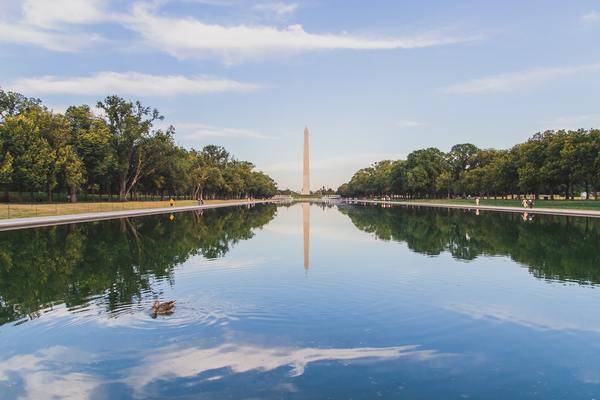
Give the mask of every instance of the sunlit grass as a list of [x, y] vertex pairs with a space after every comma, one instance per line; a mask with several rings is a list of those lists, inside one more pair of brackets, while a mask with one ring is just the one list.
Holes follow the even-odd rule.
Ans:
[[[31, 204], [13, 204], [4, 203], [0, 204], [0, 219], [61, 215], [100, 212], [119, 211], [136, 209], [170, 207], [169, 201], [132, 201], [130, 202], [119, 202], [75, 203]], [[174, 205], [176, 206], [183, 206], [198, 205], [197, 201], [191, 200], [177, 200]], [[204, 204], [211, 204], [229, 202], [236, 202], [242, 200], [206, 200]]]

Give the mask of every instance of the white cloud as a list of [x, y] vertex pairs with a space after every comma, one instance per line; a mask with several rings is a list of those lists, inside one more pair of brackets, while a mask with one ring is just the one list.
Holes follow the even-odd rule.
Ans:
[[196, 139], [217, 138], [257, 139], [273, 139], [273, 137], [248, 129], [221, 127], [214, 126], [198, 123], [174, 123], [173, 125], [177, 128], [178, 137], [182, 137], [187, 141]]
[[395, 125], [399, 128], [403, 129], [408, 128], [418, 128], [426, 126], [427, 124], [418, 121], [412, 120], [400, 120], [395, 123]]
[[29, 24], [47, 28], [51, 28], [56, 27], [63, 23], [76, 24], [81, 24], [97, 22], [107, 19], [108, 15], [105, 10], [106, 0], [24, 0], [22, 7], [25, 21]]
[[[138, 35], [149, 46], [177, 57], [194, 57], [212, 55], [224, 56], [231, 61], [244, 57], [279, 54], [291, 52], [342, 49], [366, 50], [407, 49], [434, 46], [469, 41], [474, 38], [462, 38], [436, 32], [404, 37], [373, 37], [366, 35], [351, 35], [344, 33], [309, 33], [300, 25], [293, 25], [283, 28], [275, 26], [246, 24], [229, 26], [206, 22], [192, 17], [169, 17], [157, 11], [163, 1], [135, 2], [128, 13], [122, 13], [109, 9], [107, 0], [24, 0], [18, 9], [0, 21], [0, 42], [34, 45], [57, 51], [76, 51], [103, 38], [101, 34], [89, 34], [90, 25], [101, 22], [121, 24]], [[297, 10], [299, 4], [274, 1], [253, 5], [252, 11], [271, 14], [279, 18], [288, 16]], [[210, 4], [230, 4], [232, 3], [210, 0]]]
[[35, 45], [49, 50], [67, 52], [75, 51], [88, 44], [102, 40], [99, 35], [87, 34], [81, 33], [74, 35], [56, 31], [50, 31], [38, 29], [25, 24], [16, 24], [0, 21], [0, 43]]
[[246, 25], [228, 26], [206, 23], [197, 19], [168, 17], [153, 13], [149, 7], [138, 3], [133, 8], [133, 13], [124, 23], [126, 27], [136, 32], [144, 38], [148, 44], [178, 57], [201, 56], [212, 53], [229, 56], [245, 56], [268, 55], [285, 52], [343, 49], [366, 50], [406, 49], [427, 47], [467, 41], [466, 39], [432, 33], [409, 37], [374, 38], [341, 34], [327, 34], [309, 33], [300, 25], [291, 25], [283, 29], [272, 26], [260, 25]]
[[298, 4], [294, 3], [272, 2], [267, 3], [260, 3], [253, 6], [253, 10], [260, 12], [272, 13], [280, 17], [292, 14], [299, 8]]
[[449, 86], [442, 89], [445, 93], [464, 94], [473, 94], [495, 92], [506, 92], [516, 90], [523, 88], [542, 84], [552, 79], [575, 75], [580, 73], [600, 71], [600, 63], [584, 65], [561, 67], [537, 68], [513, 73], [503, 74], [469, 80], [465, 82]]
[[600, 12], [595, 10], [592, 10], [592, 11], [586, 14], [581, 17], [582, 21], [586, 23], [593, 23], [600, 22]]
[[34, 95], [44, 93], [53, 93], [84, 95], [126, 94], [142, 96], [146, 95], [167, 96], [182, 94], [191, 94], [217, 92], [244, 92], [257, 90], [260, 86], [221, 78], [209, 77], [187, 77], [179, 75], [151, 75], [134, 72], [119, 73], [115, 72], [100, 72], [94, 75], [85, 77], [65, 77], [47, 76], [21, 79], [10, 85], [9, 89]]
[[0, 16], [0, 43], [32, 45], [55, 51], [77, 51], [84, 47], [104, 40], [101, 35], [72, 29], [72, 24], [85, 24], [114, 18], [109, 16], [104, 10], [104, 0], [26, 0], [19, 4], [14, 4], [10, 7], [6, 7], [4, 11]]

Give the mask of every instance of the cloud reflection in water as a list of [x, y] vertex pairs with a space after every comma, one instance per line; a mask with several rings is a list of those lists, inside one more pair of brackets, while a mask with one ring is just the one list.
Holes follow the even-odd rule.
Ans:
[[365, 359], [380, 361], [401, 358], [409, 358], [420, 361], [427, 361], [443, 355], [435, 350], [426, 350], [414, 345], [386, 347], [340, 348], [321, 349], [317, 348], [295, 348], [277, 347], [269, 348], [250, 345], [224, 344], [213, 348], [191, 348], [169, 347], [162, 350], [143, 359], [139, 366], [132, 369], [127, 381], [133, 383], [137, 392], [143, 391], [144, 387], [154, 381], [161, 379], [193, 377], [208, 371], [225, 368], [237, 374], [255, 370], [263, 372], [270, 371], [286, 366], [292, 367], [288, 375], [295, 377], [303, 374], [308, 364], [321, 361], [349, 361]]

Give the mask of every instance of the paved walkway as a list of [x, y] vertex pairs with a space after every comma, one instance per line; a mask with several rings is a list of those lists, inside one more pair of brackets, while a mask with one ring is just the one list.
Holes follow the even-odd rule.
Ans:
[[253, 200], [255, 201], [228, 202], [212, 204], [187, 206], [139, 209], [90, 213], [72, 214], [52, 216], [19, 218], [0, 220], [0, 231], [35, 227], [83, 222], [130, 217], [181, 212], [207, 209], [264, 203], [272, 203], [272, 200]]
[[478, 206], [465, 204], [435, 203], [429, 203], [414, 201], [392, 201], [370, 200], [357, 200], [351, 202], [358, 203], [391, 204], [398, 205], [424, 207], [447, 208], [478, 210], [476, 209], [483, 210], [505, 212], [520, 213], [527, 212], [531, 214], [545, 214], [569, 216], [600, 218], [600, 211], [568, 209], [548, 208], [538, 208], [534, 207], [533, 209], [520, 207], [500, 206], [486, 206], [482, 205]]

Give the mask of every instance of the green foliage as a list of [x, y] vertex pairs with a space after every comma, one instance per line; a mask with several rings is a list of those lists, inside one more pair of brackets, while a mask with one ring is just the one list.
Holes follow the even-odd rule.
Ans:
[[576, 191], [584, 191], [588, 197], [591, 192], [600, 192], [600, 130], [581, 130], [574, 131], [548, 131], [536, 134], [526, 142], [516, 145], [511, 150], [479, 149], [470, 143], [454, 145], [447, 154], [433, 148], [417, 150], [410, 153], [406, 160], [385, 161], [357, 171], [350, 181], [340, 186], [338, 193], [347, 196], [378, 196], [397, 195], [408, 198], [466, 197], [470, 195], [509, 196], [524, 194], [548, 194], [552, 196], [559, 194], [571, 199]]
[[95, 116], [91, 111], [90, 107], [86, 105], [80, 106], [72, 106], [68, 108], [65, 114], [69, 122], [70, 130], [70, 144], [74, 147], [75, 151], [83, 163], [83, 172], [84, 180], [83, 185], [86, 191], [96, 193], [104, 189], [110, 190], [110, 184], [116, 167], [114, 155], [111, 150], [110, 143], [111, 136], [108, 127], [103, 120]]
[[13, 159], [12, 155], [8, 152], [6, 152], [3, 158], [0, 163], [0, 184], [6, 184], [11, 182], [13, 170]]
[[29, 108], [38, 106], [41, 104], [41, 100], [34, 98], [28, 98], [18, 93], [8, 91], [8, 92], [3, 91], [0, 87], [0, 121], [2, 121], [5, 117], [9, 116], [13, 116], [18, 114], [28, 109]]
[[119, 193], [121, 199], [125, 200], [134, 193], [140, 194], [181, 195], [237, 198], [250, 196], [261, 197], [275, 195], [277, 188], [273, 180], [263, 173], [255, 171], [252, 163], [236, 160], [222, 146], [206, 145], [201, 151], [185, 149], [176, 145], [174, 140], [175, 128], [155, 129], [154, 124], [163, 118], [157, 110], [116, 96], [109, 96], [96, 104], [103, 114], [97, 117], [87, 105], [69, 107], [64, 115], [51, 112], [41, 104], [41, 100], [27, 98], [19, 94], [0, 90], [0, 184], [8, 191], [46, 191], [50, 201], [55, 190], [68, 191], [71, 201], [76, 201], [76, 193], [82, 189], [89, 193], [100, 194]]

